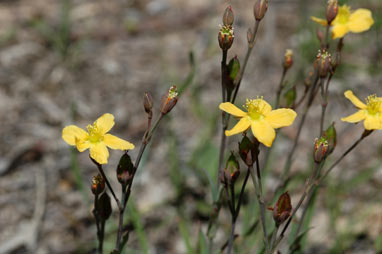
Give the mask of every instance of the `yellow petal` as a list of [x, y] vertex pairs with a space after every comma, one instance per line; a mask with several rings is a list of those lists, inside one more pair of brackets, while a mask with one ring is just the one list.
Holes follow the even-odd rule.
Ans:
[[113, 115], [109, 113], [105, 113], [105, 114], [98, 118], [94, 123], [94, 124], [98, 129], [100, 134], [105, 134], [110, 131], [110, 130], [114, 125], [114, 117]]
[[105, 144], [101, 142], [100, 143], [92, 144], [90, 148], [90, 157], [96, 161], [100, 164], [107, 164], [109, 155], [109, 153]]
[[278, 128], [292, 125], [297, 115], [296, 112], [290, 109], [278, 109], [272, 111], [267, 115], [266, 115], [265, 119], [272, 127], [273, 128]]
[[311, 20], [315, 22], [324, 26], [327, 26], [327, 20], [319, 18], [312, 16], [311, 15]]
[[348, 26], [344, 24], [337, 24], [333, 26], [332, 33], [332, 38], [334, 39], [341, 38], [345, 36], [345, 34], [349, 32]]
[[347, 90], [344, 94], [346, 98], [350, 100], [355, 106], [361, 109], [366, 109], [367, 106], [355, 96], [351, 90]]
[[245, 131], [249, 128], [250, 124], [249, 119], [248, 121], [247, 117], [244, 117], [240, 119], [240, 120], [231, 130], [227, 130], [225, 133], [226, 136], [229, 136], [237, 134]]
[[131, 143], [115, 136], [110, 134], [105, 134], [104, 137], [103, 141], [106, 145], [107, 146], [112, 149], [127, 150], [134, 149], [135, 146]]
[[362, 32], [370, 29], [374, 22], [371, 11], [366, 9], [358, 9], [350, 15], [349, 19], [348, 24], [347, 24], [350, 31], [356, 33]]
[[76, 140], [85, 140], [88, 136], [87, 132], [84, 130], [74, 125], [70, 125], [65, 127], [62, 132], [62, 137], [64, 141], [68, 144], [73, 146], [76, 145]]
[[222, 103], [219, 105], [219, 109], [224, 111], [234, 116], [238, 117], [242, 117], [246, 116], [246, 113], [231, 103], [229, 102], [224, 102], [226, 103]]
[[254, 121], [251, 125], [251, 127], [253, 134], [259, 142], [263, 143], [265, 146], [270, 147], [272, 146], [273, 141], [275, 138], [275, 131], [272, 127], [267, 121], [263, 120], [258, 120], [260, 121]]
[[360, 110], [355, 113], [347, 117], [341, 118], [341, 121], [350, 122], [350, 123], [354, 123], [364, 120], [366, 116], [366, 114], [364, 110]]
[[82, 140], [77, 140], [76, 145], [77, 148], [79, 152], [82, 152], [89, 148], [91, 145], [91, 143], [89, 141], [85, 140], [86, 141]]
[[365, 120], [364, 122], [364, 126], [366, 130], [378, 130], [382, 129], [382, 119], [379, 115], [379, 117], [376, 115], [370, 116], [372, 115], [367, 115]]

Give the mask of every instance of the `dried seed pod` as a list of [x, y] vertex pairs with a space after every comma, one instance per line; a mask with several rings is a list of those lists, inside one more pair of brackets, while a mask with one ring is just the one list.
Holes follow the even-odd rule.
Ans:
[[98, 195], [102, 193], [104, 191], [105, 187], [105, 181], [103, 177], [99, 174], [96, 174], [98, 175], [92, 177], [92, 179], [91, 190], [94, 195]]
[[283, 66], [285, 69], [289, 69], [293, 64], [293, 51], [290, 49], [286, 49], [284, 56]]
[[143, 103], [145, 111], [147, 114], [152, 115], [152, 113], [153, 101], [151, 96], [150, 93], [146, 92], [145, 91]]
[[219, 45], [222, 50], [228, 50], [232, 46], [234, 39], [234, 32], [232, 26], [227, 26], [223, 25], [223, 27], [222, 25], [218, 34], [218, 39]]
[[118, 181], [120, 182], [122, 186], [126, 186], [131, 180], [134, 174], [135, 170], [134, 166], [129, 155], [126, 153], [125, 153], [121, 156], [116, 172]]
[[222, 171], [221, 171], [219, 176], [220, 180], [223, 184], [233, 184], [236, 180], [238, 177], [240, 173], [240, 166], [238, 161], [236, 157], [233, 152], [232, 152], [230, 156], [227, 161], [225, 169]]
[[161, 108], [160, 106], [161, 112], [162, 114], [166, 114], [169, 113], [176, 104], [178, 100], [178, 94], [176, 86], [171, 86], [171, 87], [166, 94], [166, 95], [163, 96], [161, 102]]
[[338, 0], [328, 0], [326, 11], [326, 16], [328, 24], [329, 26], [336, 17], [338, 12]]
[[314, 150], [313, 157], [315, 162], [318, 163], [322, 162], [327, 156], [329, 147], [327, 139], [325, 137], [318, 138], [316, 138], [314, 144]]
[[273, 210], [273, 218], [277, 227], [279, 226], [289, 218], [291, 214], [292, 208], [290, 196], [287, 191], [280, 196], [274, 207], [269, 210]]
[[254, 164], [256, 157], [259, 153], [258, 145], [257, 145], [253, 142], [246, 136], [244, 136], [239, 144], [239, 154], [241, 158], [247, 166], [251, 166]]

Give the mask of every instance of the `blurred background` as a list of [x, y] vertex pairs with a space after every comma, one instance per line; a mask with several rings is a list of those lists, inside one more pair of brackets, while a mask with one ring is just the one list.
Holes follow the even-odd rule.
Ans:
[[[96, 245], [96, 229], [92, 213], [91, 177], [97, 173], [86, 152], [80, 153], [62, 141], [61, 132], [64, 125], [75, 124], [83, 128], [106, 112], [114, 114], [116, 123], [111, 133], [130, 141], [138, 147], [146, 125], [146, 117], [142, 105], [143, 93], [149, 91], [154, 99], [154, 107], [159, 106], [161, 97], [174, 83], [182, 92], [177, 105], [161, 124], [144, 156], [135, 181], [125, 220], [131, 231], [126, 253], [205, 253], [206, 240], [205, 233], [212, 202], [211, 183], [215, 184], [220, 130], [220, 113], [217, 107], [221, 100], [220, 69], [221, 52], [216, 40], [222, 15], [227, 5], [232, 5], [235, 15], [235, 40], [228, 57], [237, 55], [242, 62], [246, 49], [246, 30], [253, 25], [253, 0], [230, 1], [180, 0], [59, 0], [0, 0], [0, 253], [94, 253]], [[382, 132], [376, 131], [349, 155], [333, 172], [319, 194], [309, 214], [310, 225], [302, 253], [382, 253]], [[285, 78], [289, 84], [296, 84], [299, 97], [304, 92], [303, 80], [312, 68], [312, 62], [320, 46], [316, 38], [317, 25], [310, 20], [311, 15], [324, 17], [326, 0], [271, 0], [267, 14], [260, 25], [257, 43], [248, 64], [236, 104], [243, 105], [247, 97], [263, 96], [273, 102], [282, 71], [281, 65], [286, 48], [294, 50], [294, 65]], [[372, 11], [375, 23], [368, 32], [346, 35], [342, 62], [331, 83], [326, 126], [335, 120], [339, 139], [336, 150], [329, 160], [333, 161], [362, 134], [363, 126], [340, 122], [340, 118], [354, 112], [353, 106], [342, 94], [347, 89], [351, 89], [362, 99], [371, 94], [382, 95], [382, 2], [378, 0], [350, 0], [339, 2], [351, 5], [353, 9], [366, 8]], [[320, 103], [317, 99], [307, 122], [292, 170], [293, 178], [288, 188], [294, 205], [299, 199], [305, 179], [310, 174], [311, 152], [321, 112]], [[261, 240], [260, 228], [254, 225], [257, 209], [253, 188], [249, 183], [236, 232], [241, 235], [236, 241], [239, 253], [257, 253]], [[296, 133], [296, 124], [280, 131], [265, 182], [268, 205], [272, 206], [273, 192], [279, 180], [286, 154]], [[215, 241], [217, 249], [226, 241], [230, 227], [230, 214], [223, 208]], [[105, 254], [114, 247], [117, 227], [117, 209], [113, 202], [114, 212], [106, 227]], [[113, 151], [105, 170], [118, 192], [120, 188], [114, 173], [121, 151]], [[240, 136], [228, 138], [230, 149], [235, 149]], [[138, 148], [130, 153], [135, 158]]]

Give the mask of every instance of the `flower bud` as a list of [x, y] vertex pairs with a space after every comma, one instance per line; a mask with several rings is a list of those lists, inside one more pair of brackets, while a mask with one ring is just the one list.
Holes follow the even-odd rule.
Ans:
[[289, 218], [291, 214], [292, 208], [290, 196], [289, 197], [288, 191], [281, 195], [273, 208], [274, 209], [271, 208], [270, 210], [273, 210], [273, 218], [277, 227], [279, 226]]
[[328, 153], [328, 142], [326, 138], [325, 137], [318, 138], [316, 138], [314, 144], [314, 152], [313, 154], [314, 160], [316, 163], [320, 163], [321, 162], [327, 157]]
[[112, 212], [111, 202], [109, 196], [105, 191], [100, 197], [98, 201], [98, 207], [96, 208], [98, 211], [99, 215], [103, 221], [106, 221], [110, 216]]
[[152, 113], [153, 101], [151, 96], [150, 93], [146, 92], [145, 91], [144, 98], [144, 103], [143, 103], [145, 111], [147, 114], [152, 115]]
[[332, 61], [331, 54], [324, 50], [323, 51], [319, 50], [319, 52], [316, 58], [316, 62], [315, 65], [321, 78], [325, 78], [329, 72], [330, 73], [332, 70]]
[[262, 20], [268, 8], [268, 0], [257, 0], [254, 6], [254, 15], [256, 20], [258, 21]]
[[178, 100], [178, 94], [176, 86], [171, 86], [171, 87], [165, 96], [162, 97], [161, 104], [161, 108], [160, 106], [161, 112], [162, 114], [166, 114], [169, 113], [176, 104]]
[[234, 14], [231, 6], [228, 6], [225, 10], [224, 14], [223, 15], [223, 25], [226, 26], [232, 26], [232, 25], [234, 21]]
[[323, 135], [326, 139], [328, 142], [328, 155], [332, 153], [334, 150], [336, 146], [336, 130], [333, 122], [324, 132]]
[[285, 69], [289, 69], [293, 64], [293, 51], [291, 49], [287, 49], [284, 55], [284, 59], [283, 66]]
[[103, 177], [99, 174], [95, 176], [94, 175], [92, 179], [91, 190], [94, 195], [98, 195], [102, 193], [104, 191], [105, 187], [105, 181]]
[[326, 11], [326, 16], [328, 24], [329, 26], [336, 17], [338, 12], [338, 0], [328, 0]]
[[134, 166], [129, 155], [128, 155], [126, 151], [121, 157], [118, 165], [116, 170], [117, 176], [118, 181], [120, 182], [122, 186], [126, 186], [131, 180], [134, 174], [135, 170]]
[[240, 173], [240, 168], [238, 160], [237, 161], [236, 157], [232, 152], [230, 156], [227, 161], [225, 169], [222, 171], [221, 171], [219, 176], [220, 180], [223, 184], [233, 184], [238, 177]]
[[246, 136], [244, 136], [239, 144], [239, 154], [241, 158], [247, 166], [251, 166], [254, 164], [256, 157], [259, 153], [258, 146], [254, 143]]
[[218, 36], [218, 40], [220, 48], [223, 50], [227, 50], [232, 46], [234, 38], [234, 32], [232, 26], [228, 26], [222, 25], [224, 26], [221, 26]]

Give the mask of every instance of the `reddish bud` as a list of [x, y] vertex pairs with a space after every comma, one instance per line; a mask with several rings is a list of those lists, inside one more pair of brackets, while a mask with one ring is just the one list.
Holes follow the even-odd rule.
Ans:
[[268, 8], [268, 0], [257, 0], [254, 6], [254, 15], [256, 20], [258, 21], [262, 20], [265, 15], [266, 12]]
[[293, 64], [293, 51], [291, 49], [287, 49], [284, 55], [284, 59], [283, 66], [285, 69], [289, 69]]
[[289, 218], [291, 214], [292, 208], [290, 196], [289, 197], [288, 191], [287, 191], [280, 196], [273, 209], [273, 217], [277, 227], [279, 226]]
[[135, 169], [130, 157], [126, 151], [121, 157], [118, 165], [116, 170], [117, 176], [118, 181], [120, 182], [122, 186], [126, 186], [131, 180], [134, 175]]
[[226, 26], [232, 26], [232, 25], [234, 21], [234, 14], [231, 6], [228, 6], [225, 10], [224, 14], [223, 15], [223, 25]]
[[167, 93], [167, 94], [162, 97], [161, 104], [161, 108], [160, 106], [161, 112], [162, 114], [166, 114], [169, 113], [176, 104], [178, 100], [178, 94], [176, 86], [172, 86]]
[[92, 179], [91, 190], [94, 195], [98, 195], [102, 193], [104, 191], [105, 187], [105, 181], [103, 177], [99, 174], [95, 176], [94, 175]]
[[338, 0], [328, 0], [326, 11], [326, 16], [328, 24], [329, 26], [336, 17], [338, 12]]

